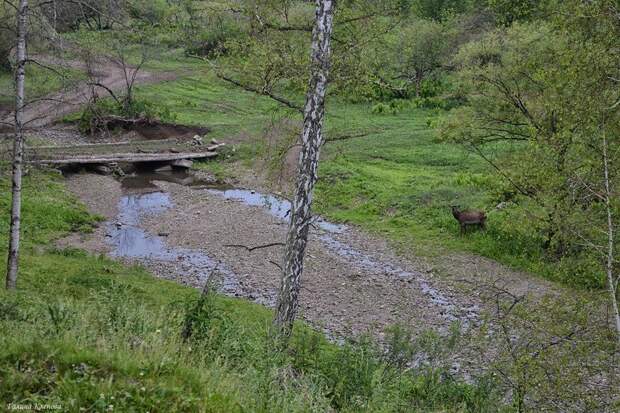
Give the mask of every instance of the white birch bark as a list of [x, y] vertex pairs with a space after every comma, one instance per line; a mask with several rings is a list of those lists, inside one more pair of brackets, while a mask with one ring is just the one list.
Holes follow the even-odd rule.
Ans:
[[15, 134], [13, 150], [12, 177], [12, 196], [11, 215], [8, 256], [7, 264], [6, 289], [15, 289], [17, 280], [19, 256], [20, 234], [21, 204], [22, 171], [23, 153], [23, 121], [24, 91], [26, 56], [26, 41], [28, 0], [20, 0], [18, 9], [17, 20], [17, 56], [15, 79]]
[[311, 58], [311, 73], [304, 111], [303, 130], [301, 136], [301, 151], [298, 164], [299, 170], [292, 205], [291, 218], [288, 230], [280, 289], [277, 302], [274, 323], [280, 335], [286, 339], [290, 335], [298, 308], [298, 298], [309, 229], [312, 217], [311, 212], [312, 194], [317, 178], [317, 170], [322, 139], [322, 130], [324, 114], [324, 106], [330, 63], [330, 46], [333, 24], [334, 0], [316, 0], [316, 15], [312, 37]]

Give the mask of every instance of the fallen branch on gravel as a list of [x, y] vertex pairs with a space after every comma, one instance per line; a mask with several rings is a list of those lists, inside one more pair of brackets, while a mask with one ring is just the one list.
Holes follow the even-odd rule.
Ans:
[[260, 249], [276, 246], [284, 246], [285, 244], [281, 242], [275, 242], [273, 243], [265, 244], [252, 247], [248, 247], [248, 246], [240, 244], [226, 244], [222, 246], [227, 247], [231, 247], [244, 248], [248, 251], [250, 252], [255, 250]]

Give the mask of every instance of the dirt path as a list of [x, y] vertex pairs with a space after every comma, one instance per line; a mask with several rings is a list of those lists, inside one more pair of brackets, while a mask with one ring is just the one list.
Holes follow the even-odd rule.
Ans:
[[[24, 120], [26, 128], [31, 129], [40, 128], [51, 124], [62, 117], [76, 111], [90, 99], [93, 89], [84, 81], [70, 88], [34, 101], [24, 108]], [[99, 83], [114, 91], [122, 90], [126, 85], [126, 79], [123, 67], [108, 60], [101, 59], [94, 64], [94, 82]], [[135, 84], [152, 83], [175, 79], [177, 74], [170, 72], [150, 72], [143, 70], [139, 70], [135, 79]], [[73, 68], [86, 70], [84, 63], [72, 61], [66, 62], [50, 62], [46, 59], [47, 63], [64, 64]], [[0, 124], [4, 130], [7, 126], [13, 124], [12, 115], [5, 115], [0, 120]], [[109, 93], [103, 88], [95, 86], [94, 91], [98, 96], [104, 96]], [[135, 69], [127, 67], [128, 77], [132, 76]]]

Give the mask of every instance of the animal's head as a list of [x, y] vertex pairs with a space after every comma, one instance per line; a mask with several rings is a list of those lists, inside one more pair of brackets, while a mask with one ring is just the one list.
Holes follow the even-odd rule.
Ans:
[[451, 205], [451, 209], [453, 213], [459, 212], [459, 210], [460, 210], [458, 205]]

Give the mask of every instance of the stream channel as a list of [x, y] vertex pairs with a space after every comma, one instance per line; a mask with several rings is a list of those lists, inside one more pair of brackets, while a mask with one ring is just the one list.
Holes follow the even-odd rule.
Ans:
[[[139, 261], [155, 261], [163, 263], [183, 262], [183, 268], [186, 276], [192, 276], [203, 284], [212, 276], [220, 292], [232, 296], [245, 296], [234, 272], [223, 263], [210, 257], [207, 252], [168, 245], [165, 234], [152, 234], [141, 228], [141, 220], [147, 215], [157, 215], [175, 207], [170, 195], [155, 185], [154, 181], [166, 181], [191, 187], [195, 191], [206, 191], [211, 195], [221, 197], [248, 205], [261, 207], [266, 212], [283, 221], [288, 221], [291, 205], [289, 201], [275, 195], [260, 193], [252, 190], [211, 183], [195, 178], [190, 172], [172, 170], [164, 172], [142, 171], [120, 178], [124, 193], [119, 202], [116, 220], [107, 223], [106, 232], [107, 241], [111, 247], [111, 256]], [[447, 297], [435, 288], [427, 281], [422, 273], [414, 273], [404, 270], [395, 264], [378, 260], [346, 243], [347, 225], [331, 223], [317, 216], [314, 223], [319, 239], [329, 251], [357, 268], [374, 272], [379, 271], [389, 276], [404, 277], [415, 281], [424, 295], [441, 310], [443, 317], [449, 322], [460, 320], [463, 325], [478, 318], [479, 309], [475, 306], [468, 308], [459, 308]], [[267, 297], [248, 297], [254, 301], [272, 308], [275, 304], [275, 292]]]

